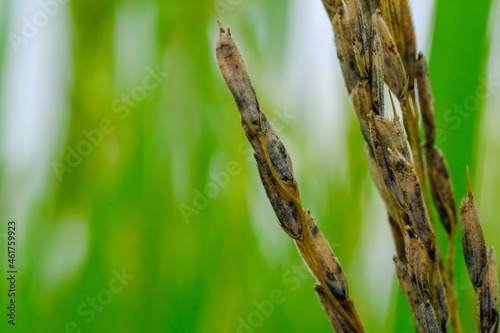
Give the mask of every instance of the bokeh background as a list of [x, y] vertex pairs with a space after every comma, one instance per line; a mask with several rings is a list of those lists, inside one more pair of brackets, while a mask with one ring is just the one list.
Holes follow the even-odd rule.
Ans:
[[[328, 332], [332, 331], [313, 291], [313, 282], [290, 240], [280, 229], [258, 178], [234, 102], [215, 65], [214, 45], [218, 32], [216, 20], [231, 28], [246, 62], [262, 106], [290, 151], [305, 206], [310, 209], [341, 261], [349, 279], [351, 294], [369, 332], [413, 332], [409, 309], [395, 280], [392, 259], [394, 250], [382, 203], [371, 182], [364, 155], [362, 138], [346, 96], [333, 43], [333, 35], [320, 1], [289, 0], [126, 1], [0, 0], [0, 268], [1, 332], [74, 332]], [[499, 249], [500, 135], [498, 128], [500, 97], [500, 9], [498, 0], [467, 1], [463, 0], [411, 0], [420, 49], [428, 56], [436, 101], [437, 123], [459, 201], [466, 193], [465, 166], [471, 167], [472, 183], [483, 221], [487, 242]], [[7, 324], [6, 236], [7, 220], [17, 221], [17, 319], [15, 327]], [[461, 315], [466, 332], [475, 331], [475, 300], [460, 251], [456, 265]]]

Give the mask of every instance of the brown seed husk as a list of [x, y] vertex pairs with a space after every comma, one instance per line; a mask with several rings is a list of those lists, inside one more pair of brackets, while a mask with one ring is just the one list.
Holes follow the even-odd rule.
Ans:
[[372, 25], [373, 23], [369, 59], [369, 79], [371, 91], [371, 95], [373, 110], [377, 115], [384, 116], [384, 56], [381, 38], [378, 29], [376, 19], [372, 19]]
[[446, 332], [447, 325], [449, 316], [449, 307], [446, 292], [446, 288], [444, 284], [439, 270], [435, 268], [434, 273], [434, 286], [436, 298], [435, 299], [435, 306], [436, 314], [438, 314], [438, 319], [440, 323], [441, 331]]
[[[379, 166], [384, 182], [394, 197], [394, 200], [402, 207], [404, 207], [404, 200], [400, 188], [397, 184], [393, 169], [391, 166], [391, 160], [387, 150], [389, 149], [403, 152], [404, 155], [409, 155], [409, 150], [404, 135], [401, 130], [394, 122], [377, 115], [372, 112], [368, 115], [368, 119], [371, 137], [372, 149], [375, 159]], [[398, 121], [397, 117], [394, 121]]]
[[375, 14], [377, 21], [383, 48], [384, 60], [384, 75], [385, 81], [392, 92], [396, 95], [398, 99], [402, 99], [407, 79], [403, 63], [392, 35], [384, 19], [378, 10]]
[[418, 96], [425, 137], [427, 144], [433, 144], [435, 140], [435, 134], [436, 128], [435, 121], [434, 102], [426, 60], [422, 53], [420, 53], [417, 62], [417, 69], [416, 73], [418, 92]]
[[452, 184], [449, 176], [448, 167], [444, 158], [440, 150], [434, 146], [427, 146], [425, 150], [426, 151], [427, 171], [431, 193], [437, 210], [439, 214], [440, 220], [448, 234], [451, 234], [457, 224], [457, 216], [455, 200]]
[[338, 311], [329, 298], [324, 288], [321, 285], [317, 284], [314, 287], [314, 288], [327, 315], [330, 321], [334, 327], [337, 332], [354, 333], [359, 332], [356, 330], [354, 330]]
[[356, 85], [361, 79], [356, 57], [352, 45], [352, 39], [349, 24], [346, 17], [346, 13], [343, 7], [339, 7], [332, 21], [332, 22], [338, 59], [340, 63], [346, 87], [349, 93], [353, 90]]
[[410, 163], [404, 157], [399, 151], [395, 150], [389, 149], [390, 160], [389, 165], [396, 179], [396, 185], [401, 194], [401, 204], [410, 219], [411, 224], [418, 236], [427, 247], [430, 255], [433, 256], [435, 251], [435, 238], [433, 229], [430, 223], [426, 207], [424, 202], [420, 184], [418, 177]]
[[408, 84], [408, 89], [413, 90], [414, 86], [414, 82], [416, 67], [416, 41], [411, 12], [409, 6], [409, 0], [401, 0], [401, 14], [402, 32], [403, 30], [405, 49], [403, 53], [400, 49], [400, 53], [403, 57], [403, 61], [405, 65], [405, 71], [409, 77]]
[[484, 273], [486, 267], [487, 257], [485, 242], [482, 228], [478, 211], [473, 196], [473, 194], [470, 190], [466, 198], [462, 201], [461, 208], [461, 214], [462, 222], [461, 226], [462, 236], [462, 241], [465, 259], [469, 274], [469, 276], [475, 288], [479, 288], [482, 284]]
[[404, 40], [404, 35], [402, 29], [403, 28], [401, 14], [401, 7], [400, 0], [381, 0], [379, 6], [381, 13], [381, 15], [387, 23], [388, 28], [397, 48], [397, 51], [401, 54], [403, 54], [405, 45]]
[[371, 137], [369, 127], [368, 119], [368, 115], [372, 108], [372, 103], [370, 94], [370, 90], [368, 80], [360, 80], [357, 84], [351, 93], [351, 100], [359, 122], [362, 133], [367, 143], [371, 143]]
[[433, 308], [429, 301], [424, 301], [426, 302], [421, 303], [419, 307], [420, 313], [420, 321], [422, 329], [422, 333], [441, 333], [441, 330]]
[[498, 275], [496, 258], [493, 247], [490, 247], [487, 264], [482, 287], [480, 289], [478, 305], [479, 309], [480, 331], [483, 332], [493, 333], [498, 332], [499, 321], [498, 302]]
[[405, 238], [405, 245], [406, 255], [408, 262], [408, 271], [411, 277], [411, 281], [416, 288], [417, 299], [419, 303], [433, 298], [429, 281], [430, 280], [431, 264], [427, 249], [423, 242], [420, 240], [410, 227], [406, 227], [408, 232]]
[[347, 7], [347, 15], [349, 19], [349, 23], [352, 39], [352, 48], [354, 52], [359, 71], [362, 78], [369, 78], [368, 74], [370, 61], [369, 62], [370, 56], [369, 47], [372, 34], [370, 20], [370, 14], [367, 1], [361, 0], [351, 0], [346, 3]]
[[400, 285], [412, 309], [412, 313], [415, 315], [418, 311], [418, 305], [420, 304], [418, 296], [411, 280], [411, 277], [408, 271], [408, 266], [404, 263], [400, 261], [397, 257], [393, 257], [394, 262], [395, 264], [397, 277]]
[[298, 190], [293, 175], [293, 167], [289, 156], [284, 146], [261, 111], [243, 61], [239, 52], [231, 37], [230, 30], [221, 29], [216, 46], [216, 54], [220, 70], [235, 100], [241, 115], [243, 128], [248, 139], [255, 151], [255, 155], [261, 179], [272, 206], [284, 231], [293, 238], [299, 238], [302, 234], [302, 225], [299, 218], [303, 213], [298, 197]]

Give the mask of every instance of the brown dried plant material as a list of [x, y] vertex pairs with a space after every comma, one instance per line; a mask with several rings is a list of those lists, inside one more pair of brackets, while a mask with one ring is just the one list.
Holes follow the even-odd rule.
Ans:
[[398, 115], [394, 114], [393, 120], [391, 120], [372, 114], [373, 121], [378, 129], [382, 135], [386, 137], [387, 143], [386, 147], [394, 149], [400, 152], [406, 160], [411, 160], [411, 155], [406, 138], [406, 136], [400, 122]]
[[395, 200], [396, 200], [402, 208], [404, 199], [403, 199], [400, 187], [397, 184], [394, 175], [394, 171], [391, 165], [391, 158], [389, 153], [389, 149], [395, 150], [401, 152], [405, 158], [410, 158], [410, 153], [404, 135], [401, 128], [398, 124], [399, 121], [397, 117], [392, 121], [377, 115], [372, 112], [368, 115], [369, 129], [370, 131], [373, 154], [378, 164], [385, 183], [393, 195]]
[[[427, 64], [424, 56], [420, 52], [416, 65], [416, 78], [418, 89], [418, 97], [422, 119], [425, 141], [423, 146], [425, 153], [426, 166], [425, 170], [429, 184], [430, 190], [440, 221], [448, 235], [448, 240], [449, 244], [447, 257], [448, 263], [448, 272], [447, 281], [453, 281], [453, 269], [455, 254], [455, 244], [454, 240], [458, 221], [455, 199], [452, 183], [450, 178], [446, 161], [440, 150], [434, 145], [436, 132], [434, 109], [434, 104]], [[449, 304], [452, 309], [457, 309], [457, 304], [456, 295], [452, 282], [447, 282], [447, 293], [449, 300]], [[459, 320], [457, 311], [452, 311], [450, 318], [453, 327], [459, 327]]]
[[432, 263], [431, 262], [425, 245], [417, 236], [410, 227], [407, 227], [407, 234], [405, 240], [406, 257], [408, 261], [408, 271], [410, 275], [412, 283], [416, 287], [415, 289], [417, 296], [418, 303], [433, 299], [433, 297], [430, 285], [430, 275]]
[[352, 40], [352, 45], [359, 70], [362, 78], [369, 78], [368, 72], [370, 67], [370, 41], [372, 38], [372, 31], [370, 21], [370, 11], [368, 2], [364, 0], [351, 0], [346, 3]]
[[[433, 101], [427, 65], [422, 55], [416, 60], [416, 39], [408, 0], [348, 0], [344, 2], [332, 0], [323, 0], [326, 10], [332, 21], [335, 39], [345, 80], [366, 144], [365, 148], [371, 173], [377, 188], [385, 202], [398, 256], [396, 266], [399, 281], [412, 307], [418, 332], [445, 332], [449, 321], [454, 332], [461, 332], [453, 275], [454, 253], [454, 238], [458, 221], [453, 190], [446, 162], [440, 150], [435, 146], [436, 130]], [[445, 274], [444, 260], [437, 243], [427, 193], [424, 187], [428, 182], [441, 221], [448, 235], [448, 274]], [[398, 98], [402, 113], [404, 131], [396, 114], [390, 121], [384, 107], [384, 82]], [[474, 285], [478, 289], [486, 254], [483, 250], [479, 262], [467, 263]], [[478, 254], [476, 236], [463, 239], [470, 243], [466, 255], [472, 261]], [[424, 137], [423, 146], [420, 137], [419, 122], [420, 113], [422, 117]], [[415, 80], [418, 85], [419, 110], [415, 93]], [[463, 209], [467, 216], [473, 216], [470, 209]], [[405, 251], [410, 244], [417, 251]], [[412, 230], [413, 237], [407, 236], [407, 230]], [[423, 258], [428, 258], [420, 265], [416, 265]], [[430, 279], [427, 287], [424, 276]], [[333, 20], [333, 16], [339, 13], [337, 20]]]
[[419, 301], [419, 297], [417, 294], [417, 290], [414, 288], [408, 268], [407, 264], [402, 262], [395, 255], [393, 258], [395, 265], [397, 277], [400, 285], [412, 309], [412, 311], [414, 318], [418, 311]]
[[398, 215], [393, 212], [397, 211], [393, 208], [388, 209], [388, 215], [389, 223], [393, 237], [397, 255], [401, 260], [406, 261], [406, 257], [404, 239], [405, 235], [404, 235], [402, 226], [403, 224], [402, 220]]
[[332, 303], [328, 297], [328, 295], [321, 285], [317, 284], [314, 287], [314, 288], [326, 313], [328, 318], [329, 318], [330, 322], [334, 323], [333, 326], [336, 327], [337, 332], [352, 333], [358, 332], [354, 330], [340, 313], [338, 313], [335, 307]]
[[469, 274], [469, 276], [475, 288], [481, 287], [487, 262], [487, 257], [485, 241], [479, 215], [470, 186], [470, 179], [469, 181], [469, 189], [468, 194], [462, 202], [461, 206], [462, 228], [462, 241], [465, 259]]
[[369, 72], [371, 96], [374, 113], [381, 116], [384, 116], [384, 57], [382, 43], [378, 29], [376, 19], [371, 22], [376, 24], [372, 28], [372, 32], [370, 50], [370, 67]]
[[385, 81], [393, 93], [397, 96], [399, 100], [403, 98], [403, 91], [404, 91], [407, 79], [403, 63], [399, 54], [398, 49], [390, 31], [386, 24], [386, 23], [379, 11], [376, 11], [374, 15], [377, 21], [377, 25], [379, 30], [383, 47], [384, 65], [384, 75]]
[[472, 193], [470, 181], [469, 171], [467, 167], [468, 194], [462, 202], [461, 208], [462, 226], [462, 239], [464, 255], [471, 281], [475, 289], [477, 300], [477, 313], [479, 332], [492, 333], [498, 332], [499, 321], [498, 302], [498, 274], [496, 257], [492, 246], [487, 255], [485, 241], [479, 215]]
[[372, 103], [370, 93], [370, 89], [369, 84], [367, 80], [360, 80], [357, 84], [352, 91], [350, 96], [361, 128], [362, 133], [366, 142], [371, 143], [371, 136], [369, 127], [368, 116], [372, 108]]
[[405, 225], [401, 217], [403, 210], [393, 196], [384, 181], [384, 178], [372, 150], [371, 146], [365, 143], [365, 150], [368, 160], [369, 169], [378, 191], [386, 204], [387, 212], [393, 238], [397, 254], [397, 258], [402, 261], [406, 262], [404, 235]]
[[427, 166], [427, 176], [429, 180], [430, 188], [433, 199], [440, 217], [440, 220], [448, 234], [453, 236], [455, 228], [457, 224], [457, 215], [453, 189], [446, 162], [440, 150], [434, 146], [435, 136], [435, 129], [434, 104], [426, 60], [420, 52], [417, 62], [417, 81], [419, 102], [426, 141], [425, 145], [425, 151]]
[[417, 175], [411, 165], [398, 150], [389, 149], [390, 161], [390, 167], [395, 177], [397, 186], [402, 194], [402, 199], [400, 203], [409, 217], [410, 221], [418, 236], [426, 246], [430, 257], [434, 260], [435, 250], [435, 237], [433, 229], [430, 223], [426, 207], [423, 199], [421, 186]]
[[478, 295], [478, 304], [479, 332], [492, 333], [498, 332], [499, 321], [498, 302], [498, 275], [496, 258], [493, 247], [490, 247], [483, 284]]
[[421, 333], [441, 333], [441, 330], [433, 308], [429, 301], [424, 301], [426, 302], [421, 303], [419, 307], [420, 313], [419, 319], [421, 328]]
[[333, 27], [338, 59], [341, 65], [341, 68], [345, 82], [346, 87], [349, 93], [353, 90], [356, 85], [361, 78], [355, 54], [352, 45], [352, 40], [350, 28], [347, 20], [345, 11], [343, 7], [339, 7], [332, 20]]
[[[445, 332], [449, 321], [454, 332], [461, 333], [453, 279], [454, 237], [458, 219], [451, 181], [445, 159], [435, 144], [436, 129], [433, 100], [427, 65], [422, 55], [416, 60], [416, 43], [408, 0], [322, 0], [333, 27], [337, 52], [346, 86], [356, 112], [365, 141], [370, 171], [377, 187], [385, 202], [398, 256], [395, 260], [397, 276], [405, 295], [410, 303], [418, 332]], [[288, 235], [293, 238], [303, 259], [317, 280], [315, 290], [334, 328], [339, 332], [365, 332], [349, 294], [347, 279], [337, 258], [311, 216], [302, 206], [298, 187], [294, 178], [291, 160], [284, 146], [261, 111], [243, 62], [229, 32], [221, 28], [217, 46], [217, 58], [220, 69], [240, 111], [244, 132], [253, 148], [261, 180], [281, 226]], [[478, 319], [481, 332], [498, 332], [498, 279], [496, 273], [496, 261], [493, 251], [487, 256], [483, 234], [470, 187], [469, 193], [462, 203], [462, 227], [464, 251], [467, 267], [477, 295]], [[429, 214], [430, 204], [425, 191], [426, 177], [441, 221], [448, 234], [448, 274], [445, 274], [443, 259], [437, 244], [432, 218]], [[393, 106], [393, 118], [385, 111], [384, 100], [385, 83], [397, 97], [401, 107], [404, 130]], [[422, 146], [419, 129], [419, 117], [421, 113], [425, 140]], [[418, 85], [419, 111], [414, 90], [415, 80]]]
[[[406, 82], [411, 96], [414, 88], [414, 82], [416, 63], [416, 41], [411, 13], [409, 6], [408, 0], [381, 0], [379, 6], [382, 17], [387, 24], [389, 35], [394, 42], [395, 50], [389, 50], [389, 54], [397, 53], [403, 64], [405, 76], [403, 80], [403, 88]], [[398, 63], [394, 69], [395, 72], [402, 73]], [[388, 83], [389, 87], [392, 85]], [[399, 95], [395, 92], [398, 97]]]
[[435, 303], [434, 307], [437, 311], [438, 317], [440, 324], [441, 330], [446, 333], [449, 316], [449, 303], [447, 297], [447, 291], [442, 278], [439, 270], [435, 269], [434, 274], [433, 282], [434, 280], [435, 299]]
[[[406, 297], [410, 304], [418, 332], [424, 332], [435, 331], [435, 324], [441, 329], [436, 332], [445, 332], [448, 320], [448, 305], [446, 297], [446, 290], [438, 270], [432, 268], [434, 264], [429, 255], [426, 247], [415, 233], [411, 226], [406, 228], [407, 233], [405, 237], [405, 248], [407, 260], [406, 265], [395, 256], [394, 259], [398, 280]], [[433, 310], [428, 309], [426, 304], [428, 301]], [[435, 276], [431, 279], [432, 274]]]
[[[446, 327], [449, 306], [447, 297], [453, 294], [453, 286], [444, 281], [440, 272], [444, 272], [441, 255], [437, 248], [433, 225], [428, 212], [428, 199], [420, 184], [426, 184], [418, 126], [418, 113], [413, 89], [416, 67], [416, 48], [412, 22], [407, 1], [395, 0], [373, 0], [368, 3], [357, 0], [346, 0], [347, 13], [342, 11], [343, 19], [349, 22], [355, 65], [348, 66], [340, 55], [344, 76], [347, 71], [343, 68], [358, 68], [361, 77], [356, 82], [356, 75], [351, 73], [345, 78], [347, 87], [367, 145], [366, 151], [372, 176], [387, 206], [388, 217], [400, 262], [407, 263], [409, 259], [405, 249], [405, 235], [407, 226], [411, 226], [423, 246], [423, 251], [431, 261], [426, 265], [427, 273], [433, 278], [426, 294], [439, 318], [439, 326]], [[393, 106], [393, 121], [387, 119], [387, 113], [384, 109], [384, 100], [383, 93], [385, 84], [397, 95], [403, 114], [404, 131]], [[341, 25], [338, 20], [333, 25], [337, 48], [341, 45], [340, 54], [348, 54], [345, 48], [350, 46], [348, 42], [339, 40], [343, 34], [339, 32]], [[453, 329], [460, 333], [459, 322], [452, 320]], [[422, 286], [412, 285], [416, 294], [421, 293]], [[368, 47], [364, 44], [370, 31], [371, 35]], [[426, 323], [421, 314], [415, 322]], [[456, 307], [451, 311], [453, 319], [456, 318]], [[369, 66], [367, 66], [366, 50], [369, 50]], [[339, 13], [341, 5], [337, 5], [335, 13]], [[330, 15], [331, 9], [326, 8]], [[403, 31], [412, 28], [410, 32]], [[366, 18], [371, 15], [370, 21]]]
[[403, 54], [405, 46], [401, 13], [401, 5], [400, 0], [380, 0], [379, 6], [379, 10], [384, 18], [388, 24], [389, 32], [396, 44], [397, 49], [400, 54]]
[[256, 152], [255, 156], [262, 181], [282, 228], [293, 238], [298, 238], [302, 236], [302, 226], [299, 215], [302, 214], [298, 194], [298, 190], [294, 179], [291, 161], [285, 148], [270, 125], [265, 116], [261, 111], [254, 91], [240, 55], [231, 37], [229, 29], [226, 33], [222, 31], [217, 44], [217, 57], [220, 69], [233, 95], [241, 114], [242, 123], [246, 136]]
[[414, 82], [416, 67], [416, 39], [414, 30], [413, 21], [410, 9], [408, 0], [401, 0], [400, 8], [401, 12], [401, 19], [404, 42], [404, 52], [400, 51], [400, 55], [402, 55], [405, 66], [406, 72], [409, 78], [408, 83], [408, 89], [413, 90], [414, 86]]
[[388, 205], [390, 204], [389, 210], [395, 214], [397, 213], [397, 208], [392, 206], [397, 205], [397, 202], [393, 200], [392, 195], [389, 190], [384, 180], [384, 176], [374, 155], [373, 147], [366, 143], [365, 146], [365, 151], [368, 158], [369, 169], [377, 189], [384, 200]]
[[417, 64], [416, 76], [418, 89], [418, 96], [424, 131], [427, 146], [428, 144], [434, 144], [435, 140], [435, 134], [436, 128], [435, 121], [434, 102], [426, 60], [422, 53], [419, 53]]
[[388, 149], [394, 149], [395, 145], [390, 138], [392, 137], [387, 131], [387, 126], [382, 126], [382, 124], [376, 120], [379, 119], [372, 112], [368, 117], [370, 128], [372, 148], [374, 158], [377, 163], [384, 183], [387, 187], [393, 198], [401, 208], [403, 200], [402, 194], [396, 183], [395, 175], [390, 165], [389, 157], [387, 153]]
[[445, 159], [440, 150], [436, 146], [426, 147], [426, 152], [427, 172], [431, 193], [442, 224], [449, 235], [453, 235], [457, 224], [457, 215], [453, 189]]
[[404, 126], [407, 136], [408, 142], [410, 146], [412, 153], [414, 163], [414, 167], [422, 183], [426, 182], [425, 181], [423, 170], [422, 149], [420, 140], [418, 127], [419, 117], [418, 111], [413, 104], [406, 96], [409, 93], [404, 92], [405, 97], [400, 100], [400, 105], [402, 113], [402, 117]]
[[[416, 61], [415, 57], [416, 45], [412, 21], [407, 1], [401, 0], [381, 0], [380, 5], [381, 15], [379, 15], [379, 28], [384, 48], [385, 70], [385, 80], [389, 88], [398, 98], [403, 115], [403, 121], [412, 153], [414, 166], [421, 183], [425, 183], [425, 179], [419, 135], [418, 124], [418, 112], [415, 101], [414, 82]], [[423, 198], [427, 201], [425, 192]]]
[[349, 297], [347, 279], [338, 260], [321, 231], [309, 214], [303, 209], [297, 184], [293, 176], [293, 169], [291, 160], [283, 144], [261, 111], [254, 91], [241, 56], [231, 36], [231, 32], [220, 27], [220, 33], [216, 43], [216, 56], [219, 68], [234, 98], [239, 110], [243, 129], [247, 138], [254, 150], [254, 154], [262, 183], [281, 226], [286, 233], [295, 240], [299, 252], [316, 279], [318, 283], [315, 289], [334, 328], [339, 332], [365, 332], [364, 328], [352, 301]]

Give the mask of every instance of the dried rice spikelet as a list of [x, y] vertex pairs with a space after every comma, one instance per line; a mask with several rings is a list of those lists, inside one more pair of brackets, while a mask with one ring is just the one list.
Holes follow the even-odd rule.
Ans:
[[393, 260], [395, 264], [396, 272], [399, 283], [412, 309], [413, 315], [417, 314], [418, 310], [419, 302], [419, 297], [417, 294], [416, 290], [413, 285], [410, 274], [408, 271], [408, 265], [400, 260], [394, 255]]
[[352, 301], [349, 297], [347, 279], [337, 258], [319, 228], [310, 215], [302, 206], [298, 187], [293, 175], [293, 169], [291, 160], [283, 144], [261, 111], [254, 91], [241, 56], [231, 36], [230, 31], [220, 27], [220, 32], [216, 44], [216, 56], [220, 71], [234, 98], [239, 110], [243, 129], [247, 138], [254, 150], [254, 154], [263, 185], [281, 226], [286, 233], [294, 239], [300, 254], [319, 284], [315, 289], [334, 328], [339, 332], [364, 332], [365, 330]]
[[356, 115], [358, 119], [363, 136], [366, 142], [371, 145], [371, 137], [368, 119], [368, 116], [372, 109], [372, 104], [369, 84], [368, 80], [364, 79], [359, 81], [351, 92], [350, 96]]
[[426, 60], [420, 52], [417, 62], [417, 77], [418, 95], [424, 130], [426, 141], [424, 146], [427, 166], [427, 176], [429, 180], [431, 194], [439, 214], [440, 220], [448, 234], [453, 234], [457, 224], [457, 214], [453, 188], [449, 175], [447, 164], [440, 150], [434, 146], [435, 136], [435, 127], [434, 104]]
[[434, 260], [436, 255], [435, 246], [435, 238], [434, 231], [430, 223], [427, 210], [423, 199], [421, 186], [416, 173], [411, 165], [398, 150], [393, 150], [389, 148], [388, 150], [390, 157], [390, 167], [395, 177], [396, 183], [396, 187], [402, 195], [400, 203], [409, 217], [411, 224], [418, 236], [426, 246], [429, 252], [429, 256]]
[[469, 182], [469, 190], [466, 197], [461, 204], [461, 213], [462, 221], [461, 225], [463, 250], [466, 263], [470, 278], [475, 288], [481, 287], [484, 276], [484, 272], [486, 268], [487, 256], [485, 241], [480, 219], [480, 218], [470, 185], [470, 179]]
[[384, 62], [384, 79], [390, 89], [397, 97], [399, 101], [404, 97], [403, 94], [406, 85], [407, 79], [403, 63], [399, 54], [398, 49], [391, 33], [379, 10], [374, 13], [374, 21], [376, 20], [383, 48]]
[[376, 20], [374, 20], [372, 15], [372, 23], [373, 25], [369, 48], [370, 52], [369, 65], [370, 65], [368, 74], [370, 86], [373, 111], [376, 115], [384, 116], [384, 56], [381, 38], [380, 35]]
[[433, 145], [435, 141], [435, 136], [436, 126], [435, 121], [434, 102], [426, 60], [422, 53], [419, 53], [418, 59], [416, 63], [416, 78], [418, 90], [418, 97], [426, 142], [426, 145], [432, 144]]
[[421, 333], [442, 333], [437, 319], [433, 308], [429, 301], [425, 301], [419, 305], [419, 315], [420, 315], [418, 319], [422, 328]]
[[337, 56], [339, 60], [345, 83], [345, 84], [349, 94], [361, 79], [361, 75], [359, 70], [358, 61], [355, 55], [354, 50], [352, 47], [352, 42], [351, 31], [347, 20], [346, 13], [343, 7], [339, 7], [332, 20], [336, 48], [337, 50]]
[[431, 193], [442, 224], [449, 235], [453, 234], [457, 224], [457, 216], [456, 207], [453, 189], [448, 170], [447, 164], [440, 150], [434, 146], [426, 147], [427, 174]]
[[433, 299], [430, 283], [430, 277], [432, 269], [432, 264], [428, 254], [427, 248], [424, 244], [414, 232], [411, 227], [406, 227], [407, 233], [405, 239], [405, 245], [406, 255], [408, 262], [408, 271], [410, 275], [412, 283], [414, 286], [416, 291], [418, 303]]
[[351, 0], [346, 2], [347, 13], [351, 34], [352, 46], [357, 62], [358, 68], [362, 78], [368, 78], [369, 76], [368, 72], [370, 67], [370, 53], [369, 48], [372, 35], [372, 29], [370, 21], [370, 10], [368, 6], [369, 4], [364, 0]]
[[494, 333], [498, 331], [499, 322], [498, 301], [498, 274], [496, 258], [493, 247], [490, 247], [484, 279], [482, 287], [480, 288], [480, 292], [478, 296], [478, 315], [480, 328], [480, 332]]
[[412, 17], [410, 9], [408, 0], [401, 0], [400, 8], [401, 12], [401, 17], [402, 29], [404, 37], [404, 52], [400, 50], [400, 55], [402, 55], [405, 67], [405, 71], [409, 78], [408, 83], [408, 89], [413, 90], [414, 86], [414, 82], [416, 67], [416, 40]]
[[437, 316], [439, 320], [441, 329], [445, 333], [448, 322], [449, 316], [449, 303], [447, 298], [446, 289], [444, 282], [439, 270], [435, 268], [434, 272], [434, 276], [433, 280], [434, 282], [435, 300], [434, 308], [435, 306]]

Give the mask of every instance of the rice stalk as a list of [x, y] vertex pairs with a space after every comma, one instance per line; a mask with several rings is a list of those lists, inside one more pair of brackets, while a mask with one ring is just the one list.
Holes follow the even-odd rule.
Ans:
[[487, 253], [485, 240], [477, 207], [473, 195], [470, 182], [469, 171], [467, 167], [468, 194], [461, 204], [462, 229], [461, 227], [464, 254], [469, 276], [475, 290], [477, 303], [478, 332], [498, 332], [499, 321], [498, 304], [498, 285], [497, 266], [496, 257], [492, 246]]
[[[453, 188], [445, 158], [435, 143], [436, 127], [432, 90], [426, 61], [421, 53], [417, 54], [415, 35], [408, 0], [322, 0], [332, 25], [336, 49], [346, 88], [354, 108], [365, 143], [365, 150], [371, 175], [379, 192], [385, 203], [396, 251], [394, 261], [398, 280], [411, 308], [417, 332], [447, 332], [450, 326], [454, 332], [462, 332], [454, 283], [453, 267], [455, 259], [454, 241], [459, 222]], [[347, 279], [337, 258], [308, 211], [303, 208], [290, 157], [282, 143], [261, 111], [242, 59], [229, 31], [221, 27], [216, 47], [218, 65], [239, 109], [243, 130], [254, 150], [261, 181], [282, 228], [295, 242], [300, 254], [316, 279], [315, 290], [331, 323], [337, 332], [365, 332], [364, 327], [349, 296]], [[498, 283], [496, 258], [492, 247], [487, 254], [484, 237], [469, 182], [469, 193], [461, 204], [462, 232], [464, 256], [477, 299], [478, 331], [492, 333], [498, 332]], [[431, 213], [434, 207], [448, 239], [448, 252], [444, 255], [436, 238], [436, 226]], [[383, 93], [388, 88], [392, 110], [387, 111]], [[396, 112], [395, 99], [399, 105], [401, 116]]]
[[[422, 54], [416, 55], [416, 42], [408, 0], [345, 0], [322, 0], [332, 24], [337, 52], [347, 89], [360, 124], [361, 131], [366, 142], [366, 152], [372, 177], [386, 205], [397, 254], [394, 258], [398, 279], [411, 306], [417, 330], [421, 332], [446, 332], [449, 322], [454, 332], [461, 332], [453, 275], [453, 268], [455, 256], [454, 240], [458, 222], [455, 199], [446, 161], [440, 150], [435, 145], [435, 124], [433, 96], [426, 61]], [[436, 239], [430, 201], [425, 187], [428, 186], [441, 223], [448, 236], [447, 270], [445, 269], [444, 258]], [[482, 296], [482, 302], [478, 299], [478, 308], [484, 315], [477, 314], [480, 322], [489, 321], [482, 327], [493, 327], [498, 306], [491, 299], [493, 288], [489, 287], [488, 296]], [[484, 243], [480, 252], [468, 251], [476, 255], [471, 258], [472, 281], [477, 288], [480, 273], [486, 270], [486, 251]], [[389, 88], [393, 112], [386, 112], [383, 100], [383, 92], [385, 85]], [[396, 114], [392, 94], [396, 97], [402, 112], [402, 120]], [[420, 118], [422, 122], [424, 137], [420, 138], [419, 129]], [[484, 239], [479, 233], [474, 239]], [[491, 285], [497, 285], [492, 277]], [[463, 243], [466, 259], [468, 254]], [[497, 262], [492, 259], [491, 267]]]
[[220, 26], [220, 33], [216, 43], [216, 57], [221, 72], [234, 98], [240, 112], [243, 129], [247, 138], [254, 150], [254, 154], [262, 183], [280, 224], [284, 231], [294, 240], [303, 259], [316, 279], [315, 289], [329, 319], [337, 332], [366, 332], [358, 315], [353, 302], [349, 296], [347, 279], [338, 260], [317, 224], [313, 220], [308, 211], [303, 208], [297, 184], [293, 176], [292, 162], [283, 144], [269, 123], [261, 110], [241, 56], [233, 40], [229, 29], [225, 30]]

